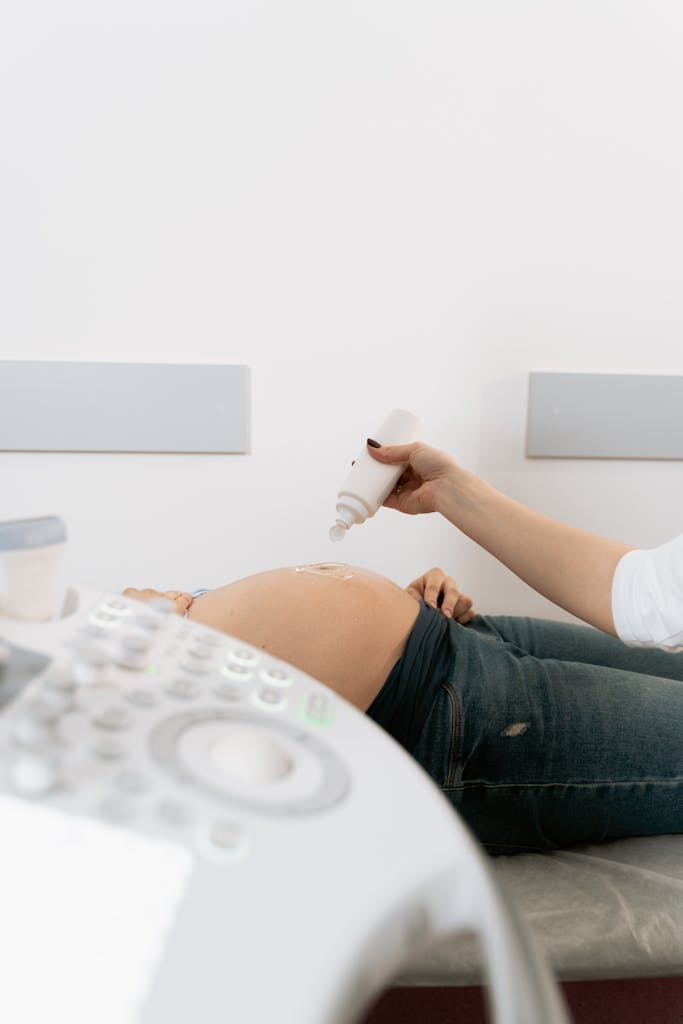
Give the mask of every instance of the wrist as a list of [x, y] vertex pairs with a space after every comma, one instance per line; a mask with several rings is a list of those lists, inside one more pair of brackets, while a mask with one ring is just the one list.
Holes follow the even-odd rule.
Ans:
[[458, 528], [463, 529], [463, 526], [475, 512], [483, 499], [482, 491], [485, 485], [476, 475], [457, 465], [447, 475], [435, 481], [434, 498], [434, 507], [436, 511]]

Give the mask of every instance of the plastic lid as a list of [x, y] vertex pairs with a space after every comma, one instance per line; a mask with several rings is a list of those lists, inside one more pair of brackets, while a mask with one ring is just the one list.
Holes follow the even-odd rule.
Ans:
[[44, 547], [66, 542], [66, 531], [63, 521], [55, 516], [47, 516], [38, 518], [0, 522], [0, 551], [13, 551]]
[[360, 499], [353, 495], [347, 493], [343, 493], [338, 496], [336, 508], [337, 518], [337, 524], [348, 530], [352, 525], [363, 523], [368, 517], [368, 508]]

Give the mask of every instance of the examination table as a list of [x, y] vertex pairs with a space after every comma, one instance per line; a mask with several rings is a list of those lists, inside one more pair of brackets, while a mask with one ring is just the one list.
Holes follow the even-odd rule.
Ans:
[[[601, 845], [589, 845], [550, 853], [493, 857], [493, 867], [536, 937], [557, 977], [561, 980], [573, 1020], [579, 1024], [609, 1023], [636, 1024], [683, 1022], [683, 835], [626, 839]], [[416, 962], [396, 980], [396, 987], [383, 996], [364, 1024], [405, 1024], [409, 1021], [430, 1024], [478, 1024], [486, 1019], [478, 986], [483, 981], [482, 964], [476, 940], [464, 939], [443, 945]]]

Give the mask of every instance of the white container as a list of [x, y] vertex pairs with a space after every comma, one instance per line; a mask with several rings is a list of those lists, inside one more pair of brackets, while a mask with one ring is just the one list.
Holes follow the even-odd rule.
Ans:
[[[337, 518], [329, 533], [331, 541], [340, 541], [352, 525], [361, 523], [373, 516], [396, 485], [407, 464], [389, 465], [377, 462], [368, 452], [365, 444], [339, 490], [336, 507]], [[397, 409], [390, 412], [371, 436], [382, 445], [400, 445], [419, 440], [422, 433], [422, 421], [407, 410]]]
[[25, 620], [44, 621], [54, 616], [57, 610], [58, 598], [58, 564], [65, 546], [66, 531], [59, 517], [49, 516], [33, 519], [0, 522], [0, 615]]

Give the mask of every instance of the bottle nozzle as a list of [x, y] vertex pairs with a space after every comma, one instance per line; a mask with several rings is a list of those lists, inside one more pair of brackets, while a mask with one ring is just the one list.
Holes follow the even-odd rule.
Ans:
[[338, 520], [331, 528], [329, 532], [330, 541], [336, 542], [341, 541], [344, 537], [347, 531], [347, 527]]

